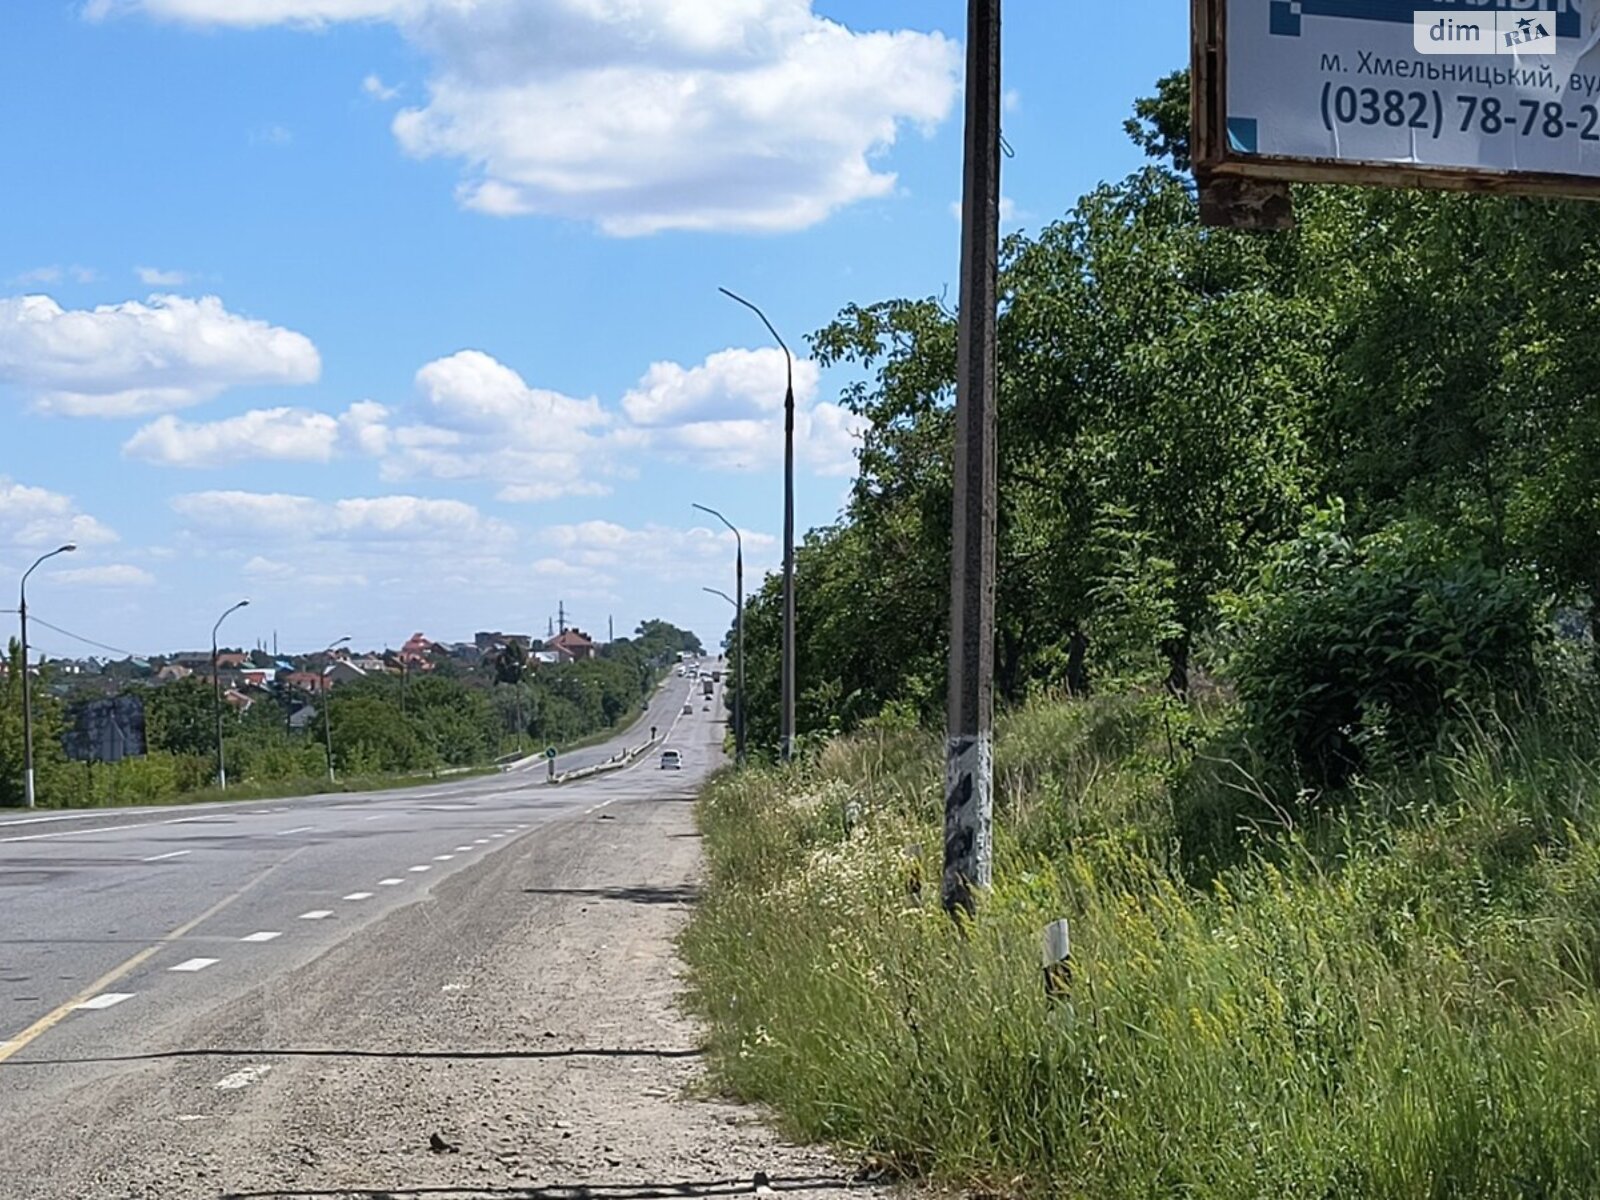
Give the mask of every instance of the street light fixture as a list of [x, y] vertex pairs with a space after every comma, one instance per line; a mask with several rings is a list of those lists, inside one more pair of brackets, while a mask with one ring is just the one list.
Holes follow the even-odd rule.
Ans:
[[345, 635], [328, 646], [324, 652], [330, 661], [324, 666], [320, 699], [322, 703], [327, 769], [330, 783], [336, 782], [331, 736], [331, 722], [330, 718], [332, 682], [330, 676], [332, 651], [351, 640], [351, 635]]
[[249, 600], [245, 598], [223, 612], [214, 625], [212, 633], [211, 660], [214, 689], [214, 717], [216, 737], [217, 774], [219, 789], [225, 791], [227, 785], [224, 756], [222, 707], [221, 702], [220, 673], [218, 661], [218, 632], [223, 621], [233, 612], [249, 604]]
[[30, 809], [35, 807], [35, 779], [33, 762], [31, 698], [28, 662], [29, 656], [27, 624], [26, 584], [28, 578], [41, 563], [57, 555], [75, 551], [76, 543], [68, 543], [38, 558], [23, 575], [19, 587], [19, 605], [22, 670], [22, 691], [24, 738], [24, 786], [25, 806]]
[[739, 646], [738, 679], [735, 698], [735, 714], [736, 762], [743, 766], [745, 755], [743, 673], [742, 630], [742, 605], [732, 597], [718, 589], [703, 586], [703, 590], [727, 600], [736, 609], [736, 642]]
[[780, 737], [782, 758], [786, 762], [792, 758], [795, 729], [795, 613], [794, 568], [794, 437], [795, 405], [793, 385], [793, 357], [787, 345], [760, 308], [751, 302], [725, 288], [718, 288], [721, 293], [755, 313], [785, 353], [787, 366], [787, 384], [785, 400], [785, 469], [782, 668]]
[[692, 507], [714, 516], [732, 531], [736, 540], [736, 593], [737, 599], [733, 600], [736, 611], [735, 633], [737, 661], [737, 676], [735, 714], [736, 761], [741, 766], [745, 762], [746, 746], [743, 623], [742, 538], [740, 531], [719, 512], [703, 505], [693, 503]]

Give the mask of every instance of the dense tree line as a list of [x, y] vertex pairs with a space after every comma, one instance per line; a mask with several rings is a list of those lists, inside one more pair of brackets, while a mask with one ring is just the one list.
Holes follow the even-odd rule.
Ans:
[[[289, 715], [304, 704], [323, 705], [319, 697], [287, 690], [263, 695], [243, 714], [224, 708], [223, 735], [230, 782], [291, 783], [319, 778], [326, 773], [329, 741], [336, 768], [345, 776], [374, 776], [486, 765], [497, 758], [580, 740], [618, 727], [639, 710], [663, 672], [680, 651], [701, 652], [694, 634], [654, 619], [586, 661], [531, 665], [526, 647], [518, 646], [470, 670], [441, 656], [431, 671], [376, 675], [336, 686], [328, 701], [326, 734], [321, 713], [302, 729], [291, 729]], [[215, 776], [216, 730], [212, 685], [196, 677], [138, 690], [144, 702], [148, 755], [114, 765], [69, 763], [62, 745], [72, 706], [52, 696], [48, 671], [33, 689], [35, 762], [40, 803], [62, 805], [158, 799], [210, 786]], [[0, 698], [0, 805], [21, 803], [23, 754], [20, 650], [14, 641]]]
[[[1538, 637], [1509, 628], [1539, 626], [1554, 605], [1586, 607], [1600, 582], [1600, 344], [1590, 335], [1600, 303], [1600, 209], [1590, 205], [1375, 189], [1296, 188], [1297, 229], [1270, 234], [1201, 227], [1187, 155], [1187, 75], [1173, 75], [1137, 107], [1128, 131], [1155, 161], [1124, 180], [1100, 186], [1040, 232], [1007, 237], [1001, 260], [997, 692], [1005, 703], [1045, 688], [1082, 692], [1135, 678], [1160, 679], [1177, 698], [1187, 695], [1199, 669], [1224, 670], [1261, 705], [1317, 707], [1346, 734], [1387, 704], [1386, 719], [1460, 700], [1467, 676], [1526, 688]], [[858, 372], [842, 403], [868, 422], [855, 488], [837, 524], [811, 532], [797, 554], [799, 722], [802, 735], [877, 719], [936, 720], [944, 703], [957, 317], [938, 298], [851, 305], [810, 340], [818, 361]], [[770, 578], [747, 612], [749, 719], [754, 740], [776, 742], [780, 593]], [[1319, 620], [1313, 642], [1286, 634]]]

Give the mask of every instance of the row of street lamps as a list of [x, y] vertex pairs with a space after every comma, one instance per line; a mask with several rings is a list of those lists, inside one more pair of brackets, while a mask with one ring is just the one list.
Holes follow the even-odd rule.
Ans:
[[[718, 288], [722, 294], [754, 312], [783, 351], [786, 359], [784, 505], [783, 533], [781, 705], [780, 720], [780, 746], [783, 762], [792, 759], [795, 733], [795, 632], [796, 618], [794, 576], [794, 445], [795, 401], [793, 385], [793, 357], [787, 345], [761, 309], [750, 301], [725, 288]], [[737, 759], [742, 763], [745, 755], [745, 732], [744, 709], [745, 697], [743, 627], [742, 542], [738, 529], [720, 513], [696, 503], [695, 508], [717, 517], [734, 533], [736, 540], [736, 599], [731, 601], [735, 605], [738, 679], [735, 710]], [[715, 589], [705, 588], [709, 592], [729, 598]]]
[[[23, 573], [19, 587], [19, 604], [24, 742], [24, 801], [27, 808], [34, 808], [36, 804], [32, 730], [31, 682], [30, 678], [26, 588], [29, 577], [42, 563], [60, 554], [74, 552], [77, 548], [74, 543], [67, 543], [41, 556]], [[221, 625], [233, 612], [249, 605], [250, 601], [245, 598], [226, 609], [214, 623], [211, 639], [211, 657], [217, 782], [220, 790], [226, 790], [227, 780], [224, 752], [224, 728], [219, 663], [218, 637]], [[325, 674], [319, 700], [322, 706], [328, 781], [337, 782], [332, 750], [328, 695], [332, 684]], [[323, 653], [330, 657], [334, 650], [352, 639], [347, 635], [330, 644]]]

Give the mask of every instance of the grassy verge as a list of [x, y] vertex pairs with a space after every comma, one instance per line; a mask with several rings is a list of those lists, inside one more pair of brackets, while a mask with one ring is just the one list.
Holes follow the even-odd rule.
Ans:
[[161, 794], [140, 794], [136, 792], [115, 796], [99, 796], [92, 802], [80, 802], [67, 805], [41, 804], [40, 809], [75, 809], [183, 805], [222, 801], [249, 801], [341, 793], [354, 793], [418, 787], [438, 782], [442, 779], [457, 780], [496, 773], [494, 767], [482, 767], [436, 774], [432, 773], [341, 777], [332, 783], [325, 776], [233, 783], [224, 791], [215, 787]]
[[[713, 1068], [729, 1090], [773, 1106], [792, 1134], [832, 1142], [905, 1171], [1001, 1194], [1086, 1197], [1591, 1197], [1600, 1194], [1600, 845], [1594, 822], [1600, 781], [1591, 734], [1541, 729], [1477, 741], [1383, 784], [1369, 784], [1308, 825], [1234, 765], [1185, 756], [1159, 703], [1118, 701], [1035, 707], [1004, 724], [997, 750], [997, 883], [975, 923], [959, 932], [937, 907], [941, 764], [938, 744], [917, 735], [881, 734], [836, 743], [805, 768], [722, 775], [699, 806], [710, 870], [707, 894], [683, 940], [697, 1006], [710, 1023]], [[1075, 978], [1065, 1002], [1045, 998], [1039, 964], [1041, 928], [1060, 916], [1072, 921]], [[1243, 846], [1230, 856], [1215, 855], [1218, 825]]]

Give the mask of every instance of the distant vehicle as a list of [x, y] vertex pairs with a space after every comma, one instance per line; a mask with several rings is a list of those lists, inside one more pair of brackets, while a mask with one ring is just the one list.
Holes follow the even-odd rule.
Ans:
[[660, 769], [670, 769], [674, 770], [681, 769], [681, 755], [679, 751], [673, 749], [669, 749], [662, 752], [660, 759]]
[[684, 667], [680, 665], [676, 669], [676, 675], [680, 677], [684, 676], [686, 672]]
[[708, 698], [713, 695], [714, 685], [713, 680], [708, 677], [702, 680], [703, 691], [703, 695]]
[[692, 715], [693, 711], [692, 703], [685, 703], [682, 710], [682, 715]]
[[722, 674], [721, 670], [713, 670], [711, 674], [712, 681], [715, 683], [720, 683]]
[[702, 712], [708, 712], [711, 710], [711, 706], [709, 704], [705, 704], [702, 708]]

